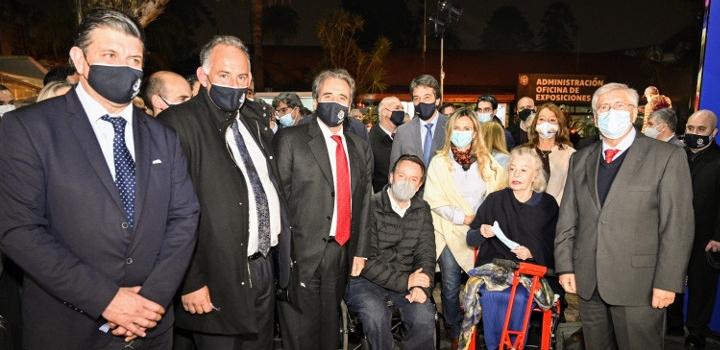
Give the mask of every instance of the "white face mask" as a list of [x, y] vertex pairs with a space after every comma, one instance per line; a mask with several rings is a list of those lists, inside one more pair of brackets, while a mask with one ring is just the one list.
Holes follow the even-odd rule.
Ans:
[[14, 105], [12, 104], [6, 104], [4, 105], [0, 105], [0, 117], [1, 117], [6, 113], [12, 111], [16, 109]]
[[479, 122], [483, 123], [488, 122], [491, 120], [492, 120], [492, 115], [489, 113], [478, 113], [477, 115]]
[[657, 139], [660, 133], [660, 131], [656, 128], [658, 127], [647, 127], [644, 131], [643, 129], [643, 134], [644, 134], [649, 137], [655, 139]]
[[558, 125], [553, 124], [548, 122], [543, 122], [536, 125], [536, 132], [537, 130], [539, 136], [544, 139], [550, 139], [554, 137], [557, 133], [559, 129]]
[[621, 137], [632, 127], [630, 115], [630, 112], [625, 110], [620, 110], [612, 109], [604, 113], [598, 115], [597, 120], [599, 130], [604, 137], [610, 139], [617, 139]]
[[406, 180], [398, 180], [400, 181], [395, 181], [390, 185], [390, 189], [394, 198], [398, 201], [403, 202], [407, 201], [414, 197], [417, 191], [417, 188]]

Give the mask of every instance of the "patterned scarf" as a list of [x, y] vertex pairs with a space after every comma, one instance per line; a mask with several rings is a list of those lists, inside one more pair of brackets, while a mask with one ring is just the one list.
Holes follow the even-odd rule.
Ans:
[[475, 162], [476, 160], [475, 154], [472, 153], [472, 148], [469, 148], [465, 151], [461, 151], [452, 145], [451, 149], [454, 158], [457, 163], [461, 165], [464, 171], [466, 171], [470, 168], [471, 164]]

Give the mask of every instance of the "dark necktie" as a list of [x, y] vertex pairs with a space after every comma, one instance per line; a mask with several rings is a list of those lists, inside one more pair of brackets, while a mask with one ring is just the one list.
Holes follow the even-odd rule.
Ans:
[[428, 166], [432, 156], [431, 153], [433, 135], [432, 132], [433, 123], [429, 123], [425, 125], [425, 126], [427, 130], [424, 141], [423, 146], [423, 160], [426, 168]]
[[258, 251], [265, 256], [269, 252], [270, 246], [270, 222], [268, 200], [264, 189], [251, 157], [238, 127], [237, 119], [232, 125], [232, 129], [238, 150], [245, 166], [255, 199], [258, 225]]
[[101, 119], [112, 124], [114, 130], [113, 147], [113, 153], [115, 172], [115, 183], [118, 190], [129, 225], [134, 226], [134, 209], [136, 181], [135, 176], [135, 163], [127, 147], [125, 140], [125, 132], [126, 120], [121, 117], [111, 117], [105, 114]]
[[616, 155], [621, 151], [617, 149], [607, 149], [604, 151], [606, 164], [610, 164], [614, 159]]
[[337, 135], [330, 136], [336, 143], [336, 173], [337, 217], [335, 239], [339, 245], [343, 245], [350, 239], [351, 223], [351, 197], [350, 199], [351, 188], [348, 164], [341, 137]]

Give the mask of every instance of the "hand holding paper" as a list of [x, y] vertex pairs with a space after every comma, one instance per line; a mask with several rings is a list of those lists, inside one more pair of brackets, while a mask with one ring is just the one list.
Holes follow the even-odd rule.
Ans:
[[519, 244], [509, 239], [504, 233], [499, 226], [499, 223], [495, 220], [492, 227], [492, 231], [496, 234], [494, 235], [506, 246], [511, 250], [516, 249], [519, 245]]

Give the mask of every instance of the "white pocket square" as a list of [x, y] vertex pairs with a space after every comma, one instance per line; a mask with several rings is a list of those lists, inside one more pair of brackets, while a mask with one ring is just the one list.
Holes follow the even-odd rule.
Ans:
[[155, 164], [160, 164], [163, 162], [159, 159], [156, 159], [152, 161], [153, 166]]

